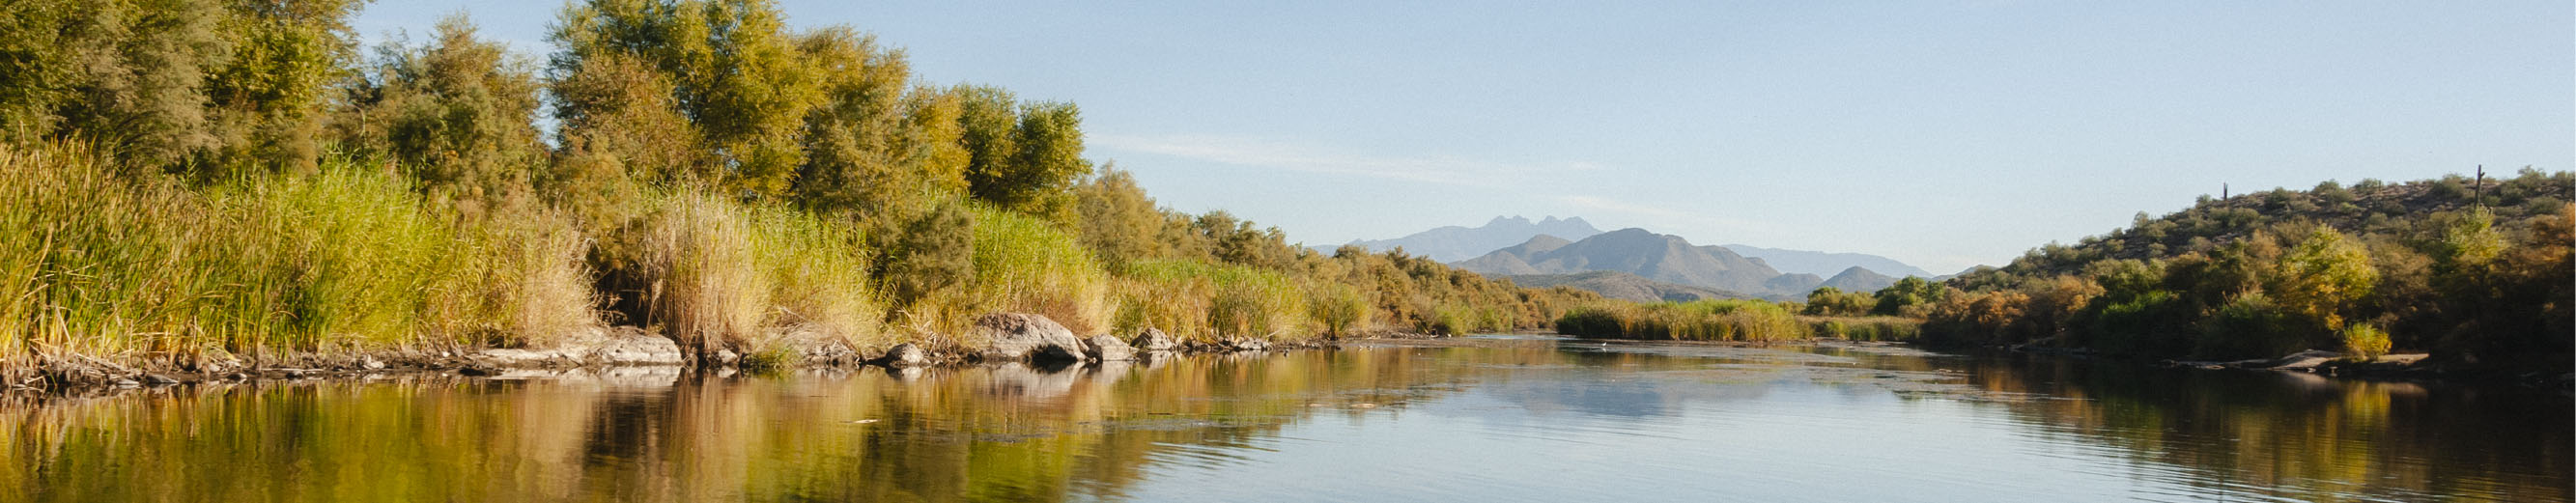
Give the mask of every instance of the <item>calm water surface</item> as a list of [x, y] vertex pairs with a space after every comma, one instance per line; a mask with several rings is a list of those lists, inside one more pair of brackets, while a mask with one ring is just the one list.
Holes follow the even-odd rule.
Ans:
[[0, 501], [805, 501], [1095, 500], [1554, 501], [2565, 501], [2571, 499], [2571, 401], [2557, 394], [2509, 389], [2329, 380], [2301, 374], [2176, 371], [2043, 358], [1947, 356], [1882, 345], [1754, 348], [1485, 336], [1463, 340], [1379, 342], [1334, 350], [1044, 370], [1021, 366], [715, 377], [651, 371], [490, 379], [434, 378], [282, 383], [137, 392], [115, 397], [0, 404]]

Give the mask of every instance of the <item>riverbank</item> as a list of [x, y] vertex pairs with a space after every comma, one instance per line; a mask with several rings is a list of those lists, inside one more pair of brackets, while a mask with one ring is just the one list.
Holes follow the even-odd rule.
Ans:
[[[7, 369], [0, 392], [77, 395], [129, 389], [217, 383], [321, 379], [372, 379], [402, 376], [439, 375], [486, 377], [529, 372], [603, 372], [625, 369], [725, 372], [877, 366], [891, 369], [1019, 363], [1044, 365], [1071, 362], [1128, 361], [1205, 354], [1276, 352], [1334, 347], [1344, 339], [1319, 337], [1272, 340], [1255, 338], [1185, 339], [1151, 328], [1125, 338], [1103, 334], [1082, 338], [1041, 315], [998, 313], [978, 318], [968, 329], [973, 337], [993, 342], [977, 348], [954, 344], [936, 347], [904, 342], [875, 352], [852, 347], [837, 339], [794, 333], [775, 336], [768, 351], [752, 355], [717, 354], [703, 359], [693, 358], [671, 339], [636, 327], [599, 328], [556, 338], [551, 346], [540, 348], [409, 348], [393, 350], [310, 353], [264, 358], [196, 357], [134, 357], [117, 360], [74, 353], [38, 357], [33, 365]], [[1401, 339], [1440, 336], [1390, 332], [1368, 336]]]

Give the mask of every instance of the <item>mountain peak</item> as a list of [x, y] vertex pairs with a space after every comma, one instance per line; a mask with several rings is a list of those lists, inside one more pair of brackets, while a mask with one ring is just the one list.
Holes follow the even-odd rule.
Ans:
[[1494, 217], [1480, 227], [1446, 226], [1393, 239], [1377, 240], [1356, 240], [1351, 243], [1376, 251], [1386, 251], [1400, 246], [1411, 253], [1443, 262], [1452, 262], [1477, 257], [1495, 250], [1523, 243], [1538, 235], [1551, 235], [1567, 240], [1578, 240], [1598, 234], [1599, 230], [1577, 218], [1558, 218], [1550, 215], [1536, 223], [1521, 215], [1503, 215]]

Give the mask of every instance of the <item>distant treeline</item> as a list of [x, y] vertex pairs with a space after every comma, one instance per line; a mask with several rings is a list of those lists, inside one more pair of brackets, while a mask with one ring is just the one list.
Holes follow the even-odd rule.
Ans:
[[2399, 351], [2430, 351], [2438, 362], [2481, 368], [2566, 370], [2574, 356], [2576, 234], [2575, 175], [2524, 168], [2510, 178], [2482, 180], [2458, 175], [2395, 185], [2367, 179], [2348, 188], [2330, 180], [2308, 191], [2275, 190], [2220, 199], [2204, 197], [2193, 207], [2155, 219], [2141, 212], [2131, 226], [2072, 244], [2038, 247], [2004, 268], [1982, 268], [1939, 283], [1911, 277], [1873, 293], [1817, 288], [1804, 302], [1724, 301], [1641, 304], [1610, 300], [1578, 307], [1557, 320], [1558, 332], [1589, 337], [1762, 341], [1826, 337], [1919, 340], [1938, 345], [2020, 345], [2089, 350], [2132, 357], [2229, 359], [2275, 357], [2306, 349], [2334, 349], [2364, 359]]
[[0, 361], [61, 353], [183, 356], [436, 346], [519, 346], [611, 323], [651, 327], [695, 350], [762, 354], [781, 336], [819, 336], [865, 350], [904, 341], [970, 347], [959, 326], [982, 311], [1037, 312], [1087, 334], [1159, 327], [1185, 337], [1287, 339], [1391, 331], [1458, 333], [1543, 326], [1569, 307], [1598, 297], [1570, 289], [1528, 290], [1411, 256], [1344, 247], [1329, 257], [1288, 244], [1282, 234], [1218, 211], [1194, 216], [1158, 207], [1128, 174], [1086, 159], [1079, 110], [1070, 103], [1024, 100], [993, 86], [922, 84], [901, 53], [850, 27], [791, 28], [770, 1], [602, 0], [574, 3], [560, 14], [541, 60], [482, 38], [461, 16], [438, 23], [423, 39], [361, 49], [348, 24], [360, 2], [340, 0], [227, 1], [29, 0], [0, 7], [0, 191]]
[[2428, 351], [2441, 361], [2473, 365], [2566, 369], [2571, 358], [2571, 290], [2576, 284], [2571, 264], [2574, 175], [2526, 168], [2508, 178], [2480, 180], [2457, 175], [2397, 185], [2368, 179], [2347, 188], [2330, 180], [2306, 191], [2274, 190], [2219, 199], [2204, 197], [2190, 208], [2153, 219], [2141, 212], [2130, 226], [2068, 246], [2052, 244], [2032, 251], [2003, 268], [1981, 269], [1952, 278], [1932, 301], [1907, 312], [1924, 318], [1926, 336], [1944, 342], [1975, 344], [2036, 344], [2160, 358], [2265, 358], [2309, 348], [2341, 349], [2365, 358], [2396, 350]]

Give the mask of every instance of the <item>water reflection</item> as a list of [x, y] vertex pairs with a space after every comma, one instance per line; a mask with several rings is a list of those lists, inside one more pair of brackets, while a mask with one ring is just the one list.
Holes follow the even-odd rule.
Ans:
[[1769, 348], [1501, 338], [1371, 344], [1330, 351], [1178, 358], [1041, 368], [1025, 366], [800, 372], [777, 376], [705, 376], [662, 370], [512, 374], [495, 380], [432, 377], [221, 385], [102, 398], [0, 404], [0, 501], [665, 501], [756, 500], [888, 501], [1174, 499], [1548, 499], [1957, 500], [2216, 499], [2544, 501], [2570, 499], [2570, 409], [2565, 397], [2470, 387], [2323, 380], [2309, 375], [2172, 371], [2058, 359], [1944, 356], [1888, 346]]

